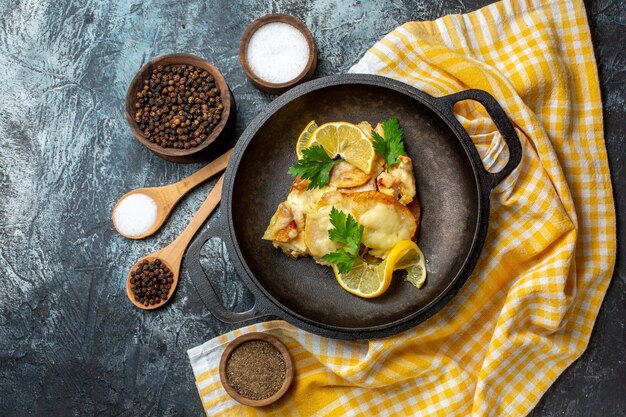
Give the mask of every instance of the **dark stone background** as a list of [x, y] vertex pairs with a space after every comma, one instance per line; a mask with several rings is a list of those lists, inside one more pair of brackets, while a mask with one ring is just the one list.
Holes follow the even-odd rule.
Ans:
[[[213, 183], [201, 187], [180, 204], [163, 230], [151, 239], [137, 242], [124, 239], [113, 231], [109, 215], [116, 199], [132, 188], [174, 182], [197, 170], [201, 165], [177, 165], [158, 159], [133, 139], [123, 116], [123, 98], [135, 71], [149, 58], [171, 52], [189, 52], [205, 57], [223, 71], [240, 106], [234, 141], [249, 122], [273, 97], [257, 91], [246, 79], [238, 62], [238, 41], [248, 22], [268, 12], [286, 12], [301, 18], [313, 32], [320, 50], [316, 76], [345, 72], [374, 42], [401, 23], [411, 20], [430, 20], [449, 13], [466, 12], [487, 4], [490, 0], [402, 0], [334, 2], [330, 0], [284, 1], [219, 0], [210, 1], [124, 0], [106, 2], [95, 0], [0, 0], [0, 72], [3, 78], [0, 99], [0, 416], [79, 416], [96, 415], [145, 416], [198, 416], [203, 415], [185, 350], [228, 330], [202, 306], [185, 272], [172, 304], [158, 312], [146, 313], [133, 308], [125, 297], [124, 281], [128, 268], [140, 257], [170, 242], [184, 227]], [[532, 416], [626, 416], [626, 344], [624, 326], [626, 311], [626, 249], [621, 245], [616, 270], [586, 353], [563, 374], [541, 401]], [[626, 151], [626, 5], [620, 0], [588, 0], [587, 6], [599, 69], [605, 115], [606, 137], [618, 214], [626, 210], [626, 174], [623, 161]], [[221, 278], [225, 304], [240, 311], [251, 305], [250, 296], [239, 286], [231, 269]], [[618, 217], [619, 236], [626, 237], [623, 215]], [[214, 242], [204, 250], [222, 252], [221, 244]]]

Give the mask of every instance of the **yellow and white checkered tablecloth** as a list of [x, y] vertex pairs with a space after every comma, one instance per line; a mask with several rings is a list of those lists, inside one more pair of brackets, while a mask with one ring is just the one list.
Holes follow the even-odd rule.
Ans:
[[[524, 147], [521, 165], [492, 192], [489, 232], [478, 264], [465, 287], [443, 310], [418, 327], [387, 339], [355, 342], [332, 340], [307, 333], [281, 321], [261, 323], [223, 335], [188, 351], [203, 406], [208, 416], [520, 416], [527, 415], [552, 383], [586, 348], [595, 320], [612, 275], [616, 249], [615, 213], [603, 134], [601, 98], [590, 33], [582, 0], [560, 1], [504, 0], [468, 14], [446, 16], [431, 22], [409, 22], [394, 30], [373, 46], [350, 71], [377, 74], [404, 81], [436, 97], [470, 88], [484, 89], [496, 98], [513, 123]], [[296, 374], [294, 385], [283, 399], [272, 406], [256, 409], [240, 405], [230, 398], [219, 384], [218, 362], [225, 343], [249, 331], [266, 331], [285, 341], [295, 360]], [[463, 101], [455, 106], [456, 115], [471, 135], [490, 171], [502, 167], [502, 139], [480, 105]]]

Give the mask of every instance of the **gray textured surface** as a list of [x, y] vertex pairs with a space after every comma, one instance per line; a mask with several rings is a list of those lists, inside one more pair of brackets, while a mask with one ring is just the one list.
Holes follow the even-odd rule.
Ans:
[[[432, 19], [448, 13], [468, 11], [491, 2], [487, 0], [349, 1], [337, 6], [330, 0], [291, 1], [287, 2], [124, 0], [118, 2], [50, 0], [0, 0], [0, 72], [4, 78], [0, 109], [0, 415], [82, 416], [87, 415], [203, 415], [185, 350], [227, 330], [200, 303], [185, 273], [172, 304], [156, 313], [146, 314], [131, 307], [122, 288], [126, 272], [136, 259], [172, 240], [184, 227], [212, 184], [200, 187], [176, 209], [163, 231], [146, 241], [131, 242], [113, 232], [109, 214], [116, 199], [131, 188], [147, 185], [158, 185], [179, 180], [202, 165], [178, 165], [159, 160], [133, 140], [122, 113], [125, 90], [138, 67], [150, 57], [171, 52], [190, 52], [207, 58], [222, 70], [240, 106], [236, 134], [273, 98], [252, 88], [238, 64], [238, 39], [248, 22], [268, 12], [287, 12], [302, 18], [313, 32], [320, 50], [317, 76], [344, 72], [382, 35], [407, 20]], [[626, 416], [625, 318], [626, 314], [626, 248], [620, 244], [615, 274], [586, 353], [563, 374], [538, 405], [532, 416]], [[626, 173], [623, 159], [626, 154], [626, 54], [626, 7], [622, 1], [600, 0], [587, 3], [602, 86], [607, 140], [618, 213], [626, 211]], [[221, 278], [227, 305], [242, 310], [251, 303], [250, 297], [235, 283], [232, 270]], [[621, 239], [626, 238], [623, 215], [617, 218]], [[204, 250], [221, 252], [221, 245], [215, 241]]]

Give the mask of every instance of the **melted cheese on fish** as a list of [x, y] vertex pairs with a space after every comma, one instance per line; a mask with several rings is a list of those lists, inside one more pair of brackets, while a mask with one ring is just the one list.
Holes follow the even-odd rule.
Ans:
[[317, 259], [321, 259], [325, 254], [336, 251], [340, 244], [331, 241], [328, 237], [328, 230], [332, 228], [329, 215], [332, 208], [332, 206], [322, 206], [310, 213], [307, 217], [304, 239], [305, 244], [308, 249], [310, 254]]
[[310, 253], [316, 258], [320, 258], [327, 253], [335, 251], [340, 245], [330, 240], [328, 236], [328, 230], [332, 228], [329, 216], [332, 207], [353, 215], [359, 224], [364, 226], [362, 243], [369, 248], [368, 253], [376, 257], [385, 258], [398, 241], [414, 238], [417, 226], [415, 219], [411, 212], [404, 206], [391, 197], [376, 191], [372, 191], [352, 193], [343, 193], [338, 191], [324, 194], [317, 207], [307, 218], [305, 230], [305, 243]]
[[412, 238], [415, 231], [415, 220], [410, 216], [400, 214], [398, 208], [394, 205], [382, 202], [378, 202], [373, 204], [364, 212], [359, 215], [357, 221], [364, 226], [362, 243], [370, 249], [368, 253], [379, 258], [385, 258], [389, 252], [396, 244], [402, 240], [408, 240]]
[[[337, 162], [331, 171], [329, 185], [320, 189], [306, 190], [309, 181], [298, 179], [294, 181], [286, 200], [280, 203], [263, 237], [292, 257], [312, 255], [318, 263], [328, 264], [320, 258], [326, 254], [334, 251], [342, 245], [328, 239], [328, 230], [332, 228], [329, 215], [332, 207], [353, 215], [357, 221], [365, 227], [362, 242], [367, 248], [370, 255], [380, 258], [385, 258], [396, 243], [402, 240], [415, 238], [417, 223], [413, 214], [404, 206], [413, 200], [416, 193], [412, 162], [408, 156], [401, 156], [399, 162], [385, 172], [385, 160], [381, 155], [377, 155], [370, 175], [344, 161]], [[359, 126], [371, 140], [372, 125], [362, 121]], [[373, 130], [384, 137], [384, 132], [380, 123]]]
[[416, 219], [408, 208], [391, 197], [376, 191], [353, 193], [352, 210], [357, 221], [364, 226], [362, 242], [369, 249], [368, 254], [380, 258], [385, 258], [393, 247], [400, 241], [414, 238], [417, 230]]

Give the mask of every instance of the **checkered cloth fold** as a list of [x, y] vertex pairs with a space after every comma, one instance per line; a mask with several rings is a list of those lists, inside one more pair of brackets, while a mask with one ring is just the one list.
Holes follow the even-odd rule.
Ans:
[[[373, 46], [350, 72], [372, 73], [400, 80], [436, 97], [470, 88], [484, 89], [497, 99], [511, 120], [523, 144], [522, 164], [492, 192], [489, 231], [480, 260], [464, 288], [443, 310], [418, 327], [387, 339], [355, 342], [333, 340], [313, 335], [280, 321], [261, 323], [223, 335], [188, 351], [203, 406], [208, 416], [470, 416], [522, 416], [529, 413], [559, 374], [583, 353], [614, 268], [616, 247], [615, 213], [603, 134], [601, 98], [590, 33], [582, 0], [558, 1], [504, 0], [468, 14], [446, 16], [431, 22], [409, 22], [397, 28]], [[259, 409], [241, 406], [230, 398], [220, 385], [217, 367], [224, 344], [240, 334], [264, 330], [285, 341], [295, 360], [296, 378], [286, 397], [274, 405]], [[456, 104], [455, 113], [475, 142], [487, 169], [496, 171], [503, 166], [503, 140], [481, 105], [467, 101]]]

